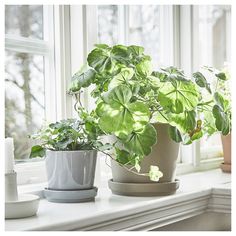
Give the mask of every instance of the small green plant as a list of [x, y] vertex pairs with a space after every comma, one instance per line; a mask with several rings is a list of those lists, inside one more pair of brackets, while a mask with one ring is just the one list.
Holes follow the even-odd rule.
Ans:
[[[192, 78], [185, 75], [183, 71], [173, 67], [163, 68], [157, 71], [153, 71], [150, 56], [144, 54], [144, 48], [137, 46], [129, 46], [117, 45], [110, 47], [104, 44], [100, 44], [88, 54], [87, 61], [87, 66], [73, 76], [71, 85], [69, 91], [79, 101], [84, 88], [91, 86], [93, 89], [90, 95], [95, 99], [96, 109], [92, 112], [96, 113], [97, 120], [97, 124], [104, 134], [111, 134], [115, 136], [117, 141], [113, 145], [114, 154], [113, 158], [124, 166], [129, 165], [134, 166], [138, 172], [140, 169], [140, 163], [144, 157], [151, 153], [152, 147], [157, 141], [158, 134], [152, 124], [157, 122], [169, 124], [169, 134], [170, 138], [177, 142], [181, 142], [184, 144], [190, 144], [195, 140], [200, 139], [204, 134], [211, 135], [217, 131], [221, 131], [224, 135], [228, 133], [230, 129], [230, 102], [222, 96], [221, 92], [217, 89], [213, 94], [209, 84], [202, 73], [198, 72], [194, 73]], [[158, 168], [151, 167], [149, 174], [150, 178], [157, 181], [161, 175]], [[211, 69], [207, 69], [212, 71], [216, 78], [221, 81], [225, 80], [225, 74], [222, 72], [216, 73]], [[205, 91], [211, 95], [210, 100], [208, 96], [203, 96]], [[79, 102], [80, 106], [75, 108], [79, 111], [83, 105]]]
[[[229, 88], [230, 74], [228, 70], [224, 69], [220, 71], [214, 68], [210, 67], [204, 67], [204, 73], [198, 72], [194, 73], [193, 76], [196, 82], [201, 89], [201, 101], [199, 104], [200, 109], [199, 110], [203, 115], [204, 118], [203, 121], [204, 122], [203, 127], [206, 134], [211, 135], [218, 131], [225, 135], [229, 134], [231, 131], [231, 103], [230, 92]], [[212, 80], [211, 86], [208, 82], [205, 75], [207, 71]]]
[[40, 140], [40, 145], [36, 145], [32, 147], [31, 151], [30, 158], [41, 157], [45, 156], [46, 149], [57, 151], [63, 151], [86, 150], [93, 150], [93, 149], [102, 151], [107, 149], [111, 146], [107, 144], [103, 145], [99, 138], [103, 133], [96, 122], [92, 114], [90, 114], [81, 111], [82, 119], [70, 119], [62, 120], [58, 122], [52, 123], [44, 127], [37, 133], [31, 136], [32, 139]]

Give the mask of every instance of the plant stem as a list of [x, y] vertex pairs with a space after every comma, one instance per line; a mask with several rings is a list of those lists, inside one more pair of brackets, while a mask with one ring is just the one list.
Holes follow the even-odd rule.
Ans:
[[216, 86], [215, 89], [215, 93], [217, 91], [219, 80], [219, 78], [217, 78]]
[[75, 112], [76, 110], [78, 113], [77, 107], [78, 102], [81, 108], [82, 107], [83, 107], [81, 100], [81, 95], [80, 97], [81, 93], [80, 92], [76, 94], [75, 93], [75, 97], [76, 101], [74, 105]]
[[211, 100], [206, 102], [200, 103], [199, 102], [198, 106], [202, 106], [206, 105], [209, 106], [209, 104], [213, 102], [213, 100]]
[[[131, 168], [126, 167], [125, 165], [120, 163], [113, 158], [110, 154], [103, 151], [101, 151], [97, 149], [97, 151], [99, 151], [106, 155], [108, 155], [111, 159], [124, 168], [128, 171], [134, 174], [141, 176], [149, 176], [149, 173], [139, 173], [135, 171], [132, 170], [133, 167]], [[126, 164], [127, 166], [127, 163]]]
[[163, 115], [161, 111], [158, 110], [158, 111], [164, 119], [168, 121], [168, 118], [164, 115]]

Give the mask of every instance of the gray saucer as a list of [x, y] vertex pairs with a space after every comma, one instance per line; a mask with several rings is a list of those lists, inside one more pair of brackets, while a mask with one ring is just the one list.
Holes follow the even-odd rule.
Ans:
[[153, 196], [161, 196], [174, 194], [179, 187], [179, 181], [177, 178], [174, 182], [152, 183], [126, 183], [114, 182], [111, 178], [108, 182], [109, 187], [111, 190], [113, 194], [129, 196], [144, 196], [148, 197]]
[[94, 199], [97, 194], [97, 187], [93, 187], [92, 189], [80, 190], [56, 190], [45, 188], [44, 193], [45, 198], [49, 201], [51, 202], [62, 203], [76, 203], [83, 202], [94, 201]]

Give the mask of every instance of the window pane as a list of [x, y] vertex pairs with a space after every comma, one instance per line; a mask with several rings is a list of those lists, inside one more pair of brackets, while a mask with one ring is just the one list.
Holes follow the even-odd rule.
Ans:
[[[196, 6], [195, 9], [197, 13], [194, 20], [197, 26], [196, 30], [198, 35], [195, 42], [196, 54], [198, 55], [193, 55], [197, 62], [196, 66], [199, 67], [205, 65], [212, 66], [221, 69], [224, 67], [225, 63], [230, 63], [230, 53], [231, 49], [230, 38], [231, 32], [230, 28], [231, 14], [229, 6], [219, 5], [210, 6], [208, 5], [203, 5], [201, 6]], [[222, 151], [220, 135], [214, 135], [213, 137], [207, 138], [201, 140], [201, 151], [203, 159], [222, 156]]]
[[99, 5], [98, 8], [98, 42], [101, 43], [111, 45], [118, 43], [118, 6], [116, 5]]
[[198, 28], [198, 32], [197, 46], [199, 65], [211, 65], [219, 69], [221, 69], [224, 65], [224, 63], [230, 60], [230, 39], [231, 35], [230, 24], [230, 20], [231, 14], [229, 6], [224, 6], [220, 5], [210, 6], [205, 5], [201, 6], [198, 6], [198, 13], [195, 20], [199, 21]]
[[14, 137], [15, 151], [15, 159], [21, 160], [29, 158], [30, 148], [32, 144], [27, 136], [39, 129], [42, 124], [42, 122], [45, 118], [44, 74], [44, 57], [39, 55], [35, 55], [23, 53], [13, 52], [7, 50], [5, 60], [5, 74], [6, 72], [5, 81], [5, 137]]
[[11, 34], [18, 35], [24, 37], [28, 37], [32, 38], [43, 39], [43, 6], [41, 5], [7, 5], [5, 8], [5, 31], [7, 34]]
[[129, 44], [133, 44], [142, 46], [145, 48], [145, 52], [152, 57], [154, 67], [157, 67], [158, 63], [160, 60], [159, 56], [160, 54], [160, 36], [159, 38], [160, 32], [160, 6], [144, 5], [130, 5], [129, 8]]

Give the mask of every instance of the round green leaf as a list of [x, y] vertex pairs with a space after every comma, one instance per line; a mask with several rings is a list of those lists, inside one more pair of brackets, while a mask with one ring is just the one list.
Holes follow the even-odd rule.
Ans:
[[131, 103], [130, 101], [132, 97], [132, 93], [130, 88], [124, 85], [121, 85], [116, 87], [110, 91], [103, 97], [104, 103], [99, 104], [97, 109], [97, 113], [100, 117], [99, 121], [99, 125], [104, 132], [109, 133], [113, 133], [120, 138], [125, 137], [129, 134], [134, 130], [142, 128], [148, 122], [150, 117], [150, 113], [148, 107], [144, 104], [140, 102], [135, 102]]
[[171, 138], [173, 140], [176, 142], [178, 142], [178, 143], [182, 141], [182, 137], [180, 132], [176, 127], [170, 126], [169, 127], [168, 131]]
[[139, 46], [132, 45], [128, 47], [128, 51], [131, 55], [132, 54], [133, 57], [141, 56], [144, 52], [144, 48]]
[[196, 113], [193, 109], [193, 111], [186, 111], [182, 113], [178, 114], [174, 114], [172, 113], [168, 115], [170, 125], [177, 127], [182, 133], [186, 133], [193, 130], [195, 128], [196, 124]]
[[230, 131], [230, 121], [227, 115], [222, 109], [220, 106], [216, 105], [214, 105], [213, 110], [213, 114], [215, 118], [215, 124], [217, 129], [222, 132], [223, 135], [227, 135]]
[[200, 87], [205, 88], [206, 88], [209, 93], [211, 93], [211, 90], [210, 85], [207, 81], [204, 75], [200, 72], [197, 72], [193, 74], [193, 76], [195, 79], [196, 84]]
[[215, 102], [216, 100], [217, 105], [221, 107], [223, 111], [227, 111], [225, 110], [229, 109], [229, 100], [225, 99], [219, 92], [215, 92], [214, 96]]
[[88, 65], [95, 69], [98, 72], [102, 72], [105, 70], [109, 71], [110, 69], [111, 71], [113, 64], [110, 55], [110, 53], [105, 50], [104, 50], [101, 48], [95, 48], [95, 49], [91, 51], [88, 55], [87, 59]]
[[124, 144], [125, 147], [129, 152], [134, 153], [141, 156], [147, 155], [151, 153], [151, 148], [157, 141], [157, 134], [155, 129], [151, 124], [147, 124], [142, 130], [134, 132], [131, 133], [125, 141]]
[[159, 181], [160, 178], [163, 177], [163, 173], [160, 171], [158, 166], [152, 166], [151, 164], [150, 168], [149, 173], [150, 180], [158, 182], [156, 181]]
[[134, 122], [133, 129], [135, 130], [139, 130], [140, 128], [144, 128], [142, 127], [149, 122], [150, 112], [148, 108], [144, 103], [140, 102], [136, 101], [138, 102], [130, 103], [127, 108], [132, 115]]
[[132, 96], [132, 92], [130, 88], [128, 86], [124, 85], [119, 85], [121, 86], [117, 86], [111, 90], [105, 93], [104, 94], [102, 97], [105, 102], [109, 104], [112, 104], [114, 101], [119, 103], [123, 105], [128, 104]]
[[159, 90], [159, 93], [158, 98], [162, 107], [167, 110], [173, 113], [181, 113], [185, 111], [189, 111], [194, 109], [197, 106], [198, 102], [198, 98], [199, 94], [194, 84], [190, 81], [183, 81], [177, 80], [173, 82], [175, 83], [169, 82], [164, 82], [162, 86]]
[[225, 81], [226, 79], [227, 81], [227, 77], [225, 73], [223, 72], [218, 72], [220, 73], [216, 73], [215, 76], [221, 80]]
[[30, 158], [40, 157], [44, 157], [45, 155], [45, 148], [43, 148], [43, 147], [39, 145], [36, 145], [31, 148]]
[[69, 88], [69, 92], [77, 92], [83, 87], [88, 87], [93, 81], [95, 77], [96, 72], [92, 69], [89, 69], [81, 74], [77, 73], [72, 77], [72, 81], [70, 86]]
[[136, 66], [136, 68], [139, 74], [145, 76], [149, 76], [152, 72], [152, 66], [150, 58], [148, 58], [144, 57]]
[[111, 51], [111, 55], [112, 61], [117, 61], [115, 62], [121, 63], [126, 65], [128, 63], [129, 57], [128, 50], [126, 46], [122, 45], [117, 45], [113, 46], [113, 47]]
[[129, 84], [130, 80], [133, 76], [134, 74], [134, 70], [131, 68], [124, 68], [122, 69], [121, 69], [120, 73], [119, 73], [115, 76], [114, 77], [111, 81], [108, 88], [111, 89], [117, 86], [123, 84], [127, 84], [125, 85]]
[[100, 118], [99, 121], [99, 125], [102, 130], [107, 133], [114, 133], [117, 137], [122, 137], [126, 136], [132, 132], [134, 124], [135, 123], [132, 114], [122, 105], [115, 101], [111, 104], [104, 104], [103, 108], [102, 108], [104, 112]]

